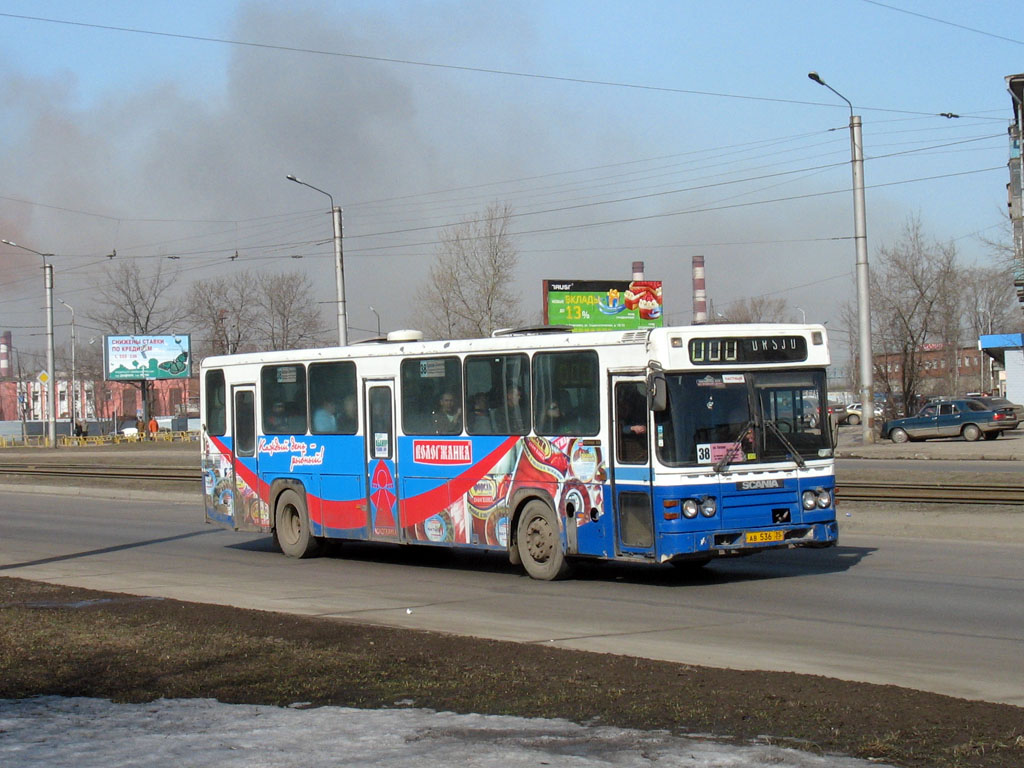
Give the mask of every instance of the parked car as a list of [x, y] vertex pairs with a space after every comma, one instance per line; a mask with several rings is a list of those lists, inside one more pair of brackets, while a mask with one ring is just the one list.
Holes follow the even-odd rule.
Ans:
[[890, 420], [882, 425], [881, 436], [897, 443], [934, 438], [962, 436], [965, 440], [975, 441], [983, 437], [987, 440], [995, 439], [1008, 428], [1009, 418], [1006, 413], [989, 409], [981, 402], [970, 398], [928, 403], [916, 416]]
[[1013, 403], [1006, 398], [994, 396], [970, 396], [970, 399], [977, 400], [993, 410], [1009, 409], [1013, 411], [1018, 426], [1024, 419], [1024, 405]]
[[[847, 406], [847, 422], [851, 425], [859, 425], [863, 419], [861, 403], [853, 403]], [[881, 419], [884, 414], [884, 407], [879, 403], [874, 403], [874, 417], [876, 421]]]
[[[804, 419], [809, 427], [813, 429], [817, 427], [820, 421], [820, 410], [817, 399], [812, 397], [807, 397], [803, 399]], [[827, 403], [827, 412], [831, 418], [833, 424], [841, 424], [846, 423], [847, 417], [847, 407], [841, 403], [830, 400]]]

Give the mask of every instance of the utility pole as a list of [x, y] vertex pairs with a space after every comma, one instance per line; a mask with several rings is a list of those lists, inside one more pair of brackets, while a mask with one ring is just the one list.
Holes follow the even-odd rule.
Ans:
[[57, 448], [56, 435], [56, 373], [54, 369], [53, 305], [53, 265], [47, 262], [47, 257], [53, 258], [54, 254], [40, 252], [3, 238], [0, 242], [26, 251], [41, 256], [43, 260], [46, 318], [47, 357], [48, 393], [47, 399], [48, 437], [48, 447]]
[[292, 175], [286, 175], [287, 179], [296, 183], [314, 190], [328, 197], [330, 201], [333, 220], [333, 236], [335, 260], [335, 269], [339, 346], [347, 346], [347, 322], [343, 259], [343, 215], [342, 208], [334, 204], [333, 196], [328, 192], [303, 181]]
[[807, 77], [831, 91], [848, 104], [850, 111], [851, 157], [853, 181], [854, 207], [854, 234], [856, 254], [856, 273], [861, 391], [860, 396], [862, 407], [862, 433], [864, 444], [875, 443], [874, 422], [873, 370], [869, 298], [869, 278], [863, 160], [863, 146], [860, 116], [854, 114], [852, 103], [844, 96], [829, 85], [815, 72], [810, 72]]

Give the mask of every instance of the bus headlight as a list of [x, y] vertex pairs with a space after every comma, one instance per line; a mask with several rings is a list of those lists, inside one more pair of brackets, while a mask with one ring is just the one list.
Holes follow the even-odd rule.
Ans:
[[824, 489], [818, 492], [817, 504], [819, 508], [825, 509], [832, 505], [832, 496], [829, 489]]
[[684, 517], [691, 519], [695, 518], [698, 513], [698, 505], [695, 499], [686, 499], [682, 505], [682, 510]]
[[700, 511], [703, 516], [709, 518], [714, 516], [717, 511], [717, 503], [714, 497], [707, 496], [702, 499], [700, 506]]
[[805, 510], [812, 510], [818, 505], [818, 496], [816, 492], [812, 490], [807, 490], [802, 493], [802, 505]]

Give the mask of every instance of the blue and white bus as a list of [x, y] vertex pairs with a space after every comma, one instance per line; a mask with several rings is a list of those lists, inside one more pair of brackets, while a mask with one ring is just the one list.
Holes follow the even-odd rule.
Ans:
[[772, 548], [834, 545], [838, 534], [834, 498], [834, 434], [817, 409], [826, 401], [827, 336], [823, 325], [757, 325], [673, 327], [619, 332], [573, 333], [563, 327], [501, 332], [490, 338], [423, 342], [417, 332], [395, 332], [385, 340], [340, 347], [208, 357], [202, 364], [202, 460], [208, 521], [235, 529], [271, 533], [286, 556], [313, 556], [328, 538], [499, 550], [537, 579], [562, 578], [577, 557], [697, 566], [718, 557], [746, 555]]

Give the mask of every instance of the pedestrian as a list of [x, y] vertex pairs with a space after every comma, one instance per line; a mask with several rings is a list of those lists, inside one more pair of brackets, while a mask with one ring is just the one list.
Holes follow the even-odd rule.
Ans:
[[158, 423], [155, 417], [151, 417], [148, 424], [149, 440], [155, 440], [155, 436], [159, 428]]

